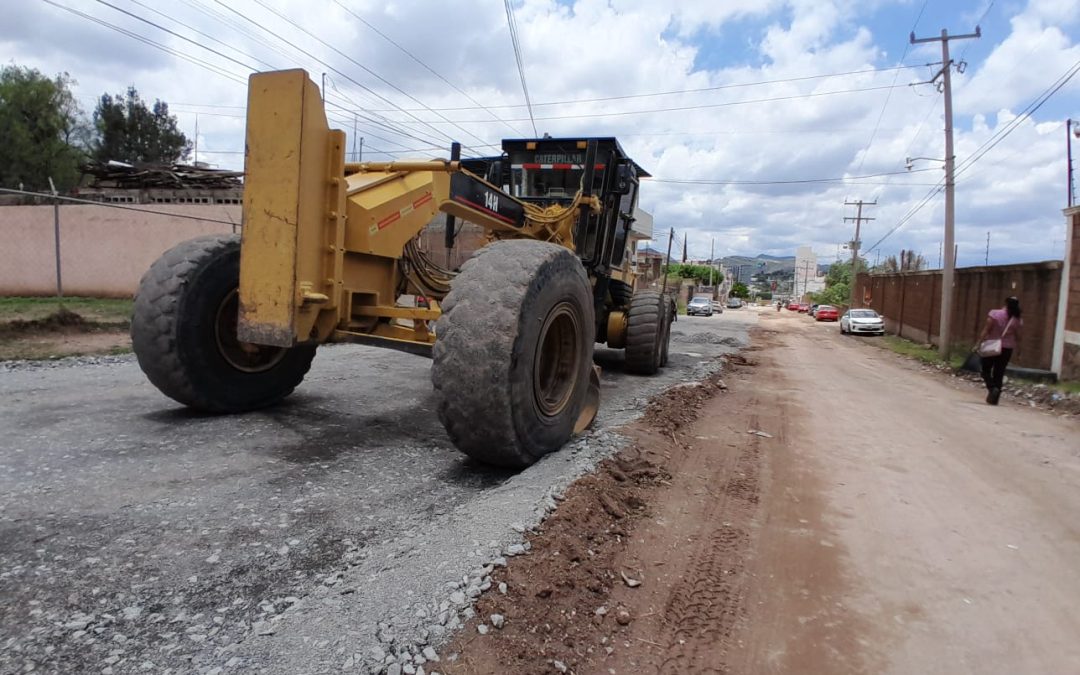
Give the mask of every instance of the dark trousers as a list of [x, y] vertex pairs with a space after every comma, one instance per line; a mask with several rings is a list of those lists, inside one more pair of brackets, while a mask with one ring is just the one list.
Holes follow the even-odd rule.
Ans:
[[999, 356], [991, 357], [981, 357], [981, 375], [988, 390], [994, 388], [1001, 389], [1006, 368], [1010, 360], [1013, 349], [1009, 348], [1003, 348], [1002, 352]]

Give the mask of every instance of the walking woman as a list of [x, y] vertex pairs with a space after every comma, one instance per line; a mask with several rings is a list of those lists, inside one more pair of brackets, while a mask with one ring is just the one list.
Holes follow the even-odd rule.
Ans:
[[991, 405], [997, 405], [1001, 394], [1005, 370], [1014, 352], [1018, 347], [1022, 326], [1021, 311], [1019, 301], [1016, 297], [1008, 297], [1003, 308], [993, 309], [988, 314], [987, 319], [978, 341], [981, 360], [981, 374], [988, 391], [986, 402]]

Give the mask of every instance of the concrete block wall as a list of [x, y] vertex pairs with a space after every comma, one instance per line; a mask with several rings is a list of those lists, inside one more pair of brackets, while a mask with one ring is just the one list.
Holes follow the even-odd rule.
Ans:
[[1061, 379], [1080, 380], [1080, 207], [1065, 209], [1066, 227], [1066, 242], [1065, 261], [1067, 273], [1062, 276], [1059, 304], [1060, 316], [1055, 330], [1054, 369]]
[[[64, 294], [103, 297], [129, 297], [133, 294], [142, 275], [160, 254], [177, 243], [201, 235], [239, 230], [241, 205], [136, 205], [154, 213], [93, 205], [63, 205], [59, 207], [60, 225], [61, 274]], [[56, 291], [54, 208], [48, 205], [0, 206], [0, 295], [54, 295]]]
[[[966, 348], [974, 344], [983, 326], [987, 312], [991, 309], [1003, 306], [1005, 298], [1014, 295], [1019, 298], [1024, 312], [1024, 327], [1019, 352], [1012, 361], [1016, 366], [1052, 370], [1063, 264], [1058, 261], [1043, 262], [957, 269], [955, 278], [951, 341], [954, 347]], [[885, 274], [861, 274], [858, 278], [857, 297], [886, 318], [886, 330], [917, 342], [937, 344], [939, 336], [941, 285], [941, 270]]]

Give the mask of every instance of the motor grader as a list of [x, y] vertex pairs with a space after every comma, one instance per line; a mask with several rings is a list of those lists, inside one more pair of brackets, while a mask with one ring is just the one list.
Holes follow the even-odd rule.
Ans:
[[[430, 356], [439, 417], [454, 445], [472, 457], [497, 466], [524, 467], [559, 447], [594, 419], [599, 395], [598, 369], [592, 364], [594, 342], [625, 350], [625, 370], [650, 375], [666, 363], [672, 304], [655, 291], [635, 290], [629, 256], [640, 178], [649, 175], [627, 157], [614, 138], [507, 140], [501, 157], [463, 161], [456, 143], [447, 160], [346, 163], [344, 131], [329, 129], [319, 90], [303, 70], [254, 73], [249, 81], [242, 235], [211, 235], [182, 243], [163, 254], [144, 275], [137, 293], [131, 331], [138, 362], [154, 386], [183, 405], [214, 413], [237, 413], [269, 406], [288, 396], [303, 379], [320, 343], [359, 342]], [[442, 268], [418, 244], [418, 235], [440, 212], [446, 214], [446, 245], [452, 248], [459, 220], [483, 227], [488, 242], [456, 272]], [[426, 297], [428, 306], [405, 306], [400, 300], [415, 295]]]

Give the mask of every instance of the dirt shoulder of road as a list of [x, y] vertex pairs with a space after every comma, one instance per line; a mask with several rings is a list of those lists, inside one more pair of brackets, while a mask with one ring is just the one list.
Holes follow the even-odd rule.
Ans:
[[[475, 619], [444, 649], [440, 672], [461, 674], [514, 673], [722, 673], [746, 659], [746, 641], [742, 635], [752, 609], [746, 599], [754, 593], [754, 551], [760, 526], [760, 506], [770, 471], [766, 448], [783, 441], [781, 418], [761, 405], [755, 348], [730, 358], [720, 373], [702, 382], [678, 386], [652, 401], [641, 419], [620, 431], [632, 444], [568, 490], [560, 507], [529, 539], [532, 549], [492, 575], [498, 590], [478, 599]], [[816, 637], [788, 650], [803, 664], [817, 664], [829, 671], [831, 651], [843, 637], [822, 642]], [[838, 582], [836, 552], [815, 544], [806, 564], [823, 587]], [[755, 342], [769, 341], [768, 331], [758, 331]]]
[[[847, 336], [858, 344], [885, 352], [892, 358], [910, 367], [952, 379], [960, 386], [973, 389], [983, 389], [984, 385], [979, 373], [963, 369], [927, 356], [934, 353], [927, 347], [893, 336], [888, 336], [889, 343], [875, 336], [856, 336]], [[1073, 382], [1058, 385], [1032, 381], [1006, 376], [1003, 392], [1003, 401], [1036, 408], [1080, 421], [1080, 391], [1075, 391], [1077, 383]], [[913, 349], [897, 350], [896, 341], [908, 344]]]
[[0, 298], [0, 360], [47, 359], [76, 355], [124, 353], [131, 350], [128, 330], [131, 301], [127, 300], [76, 298], [64, 301], [51, 298]]

